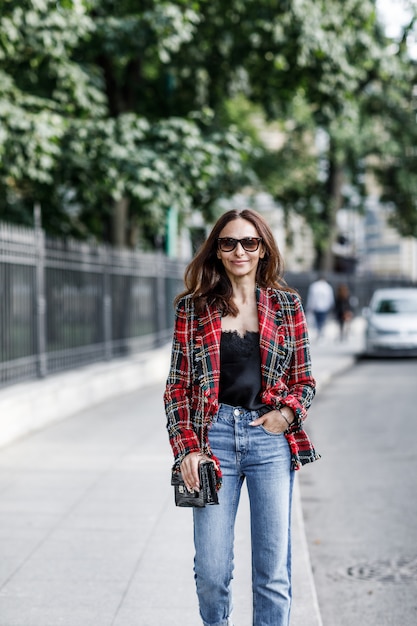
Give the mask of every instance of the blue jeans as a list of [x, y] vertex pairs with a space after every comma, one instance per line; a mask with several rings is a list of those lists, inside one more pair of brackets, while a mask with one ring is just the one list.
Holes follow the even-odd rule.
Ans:
[[200, 612], [204, 626], [232, 626], [231, 616], [232, 610], [231, 586], [234, 564], [234, 525], [243, 482], [246, 478], [250, 504], [252, 553], [253, 626], [289, 626], [291, 599], [291, 504], [294, 473], [290, 468], [290, 453], [288, 444], [283, 434], [269, 433], [263, 426], [253, 427], [248, 424], [258, 416], [258, 412], [222, 404], [209, 431], [209, 440], [214, 454], [220, 459], [223, 475], [223, 485], [219, 492], [219, 505], [193, 509], [195, 554], [194, 569]]
[[318, 335], [321, 336], [323, 332], [327, 317], [328, 312], [326, 311], [319, 311], [315, 310], [314, 313], [315, 320], [317, 332]]

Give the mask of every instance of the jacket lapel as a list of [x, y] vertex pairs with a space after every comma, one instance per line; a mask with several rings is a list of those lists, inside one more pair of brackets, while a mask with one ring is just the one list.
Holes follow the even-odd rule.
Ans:
[[270, 386], [277, 373], [276, 369], [282, 356], [282, 350], [285, 343], [285, 339], [283, 325], [283, 315], [278, 297], [276, 291], [271, 289], [263, 290], [257, 288], [258, 315], [259, 323], [261, 360], [262, 382], [264, 389]]

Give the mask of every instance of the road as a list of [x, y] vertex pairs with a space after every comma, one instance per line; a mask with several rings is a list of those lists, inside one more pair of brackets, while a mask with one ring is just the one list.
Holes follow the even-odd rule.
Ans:
[[362, 360], [348, 372], [333, 381], [314, 402], [310, 412], [312, 438], [323, 458], [301, 474], [300, 483], [307, 538], [322, 618], [324, 626], [415, 626], [417, 622], [417, 411], [416, 406], [417, 360]]

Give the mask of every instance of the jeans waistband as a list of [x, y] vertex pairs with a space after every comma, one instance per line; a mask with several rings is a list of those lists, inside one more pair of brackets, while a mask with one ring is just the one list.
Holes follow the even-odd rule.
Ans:
[[246, 414], [250, 414], [251, 419], [255, 419], [259, 417], [272, 410], [271, 407], [264, 406], [259, 409], [254, 410], [252, 409], [248, 409], [239, 405], [235, 406], [229, 405], [224, 403], [220, 403], [219, 408], [219, 413], [224, 412], [234, 415], [236, 417], [240, 415]]

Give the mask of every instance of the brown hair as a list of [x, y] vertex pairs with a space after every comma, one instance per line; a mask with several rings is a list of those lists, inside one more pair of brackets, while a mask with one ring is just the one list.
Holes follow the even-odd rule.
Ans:
[[176, 298], [175, 303], [183, 296], [191, 294], [196, 306], [197, 313], [201, 312], [206, 304], [217, 305], [224, 315], [237, 315], [238, 311], [232, 300], [232, 286], [221, 261], [217, 256], [218, 238], [224, 227], [230, 222], [237, 219], [245, 219], [253, 225], [261, 238], [265, 253], [264, 257], [259, 260], [256, 276], [257, 286], [264, 288], [270, 287], [292, 291], [286, 284], [283, 278], [283, 260], [278, 248], [271, 230], [262, 216], [250, 209], [243, 210], [231, 210], [225, 213], [217, 220], [208, 237], [186, 269], [184, 279], [186, 290]]

